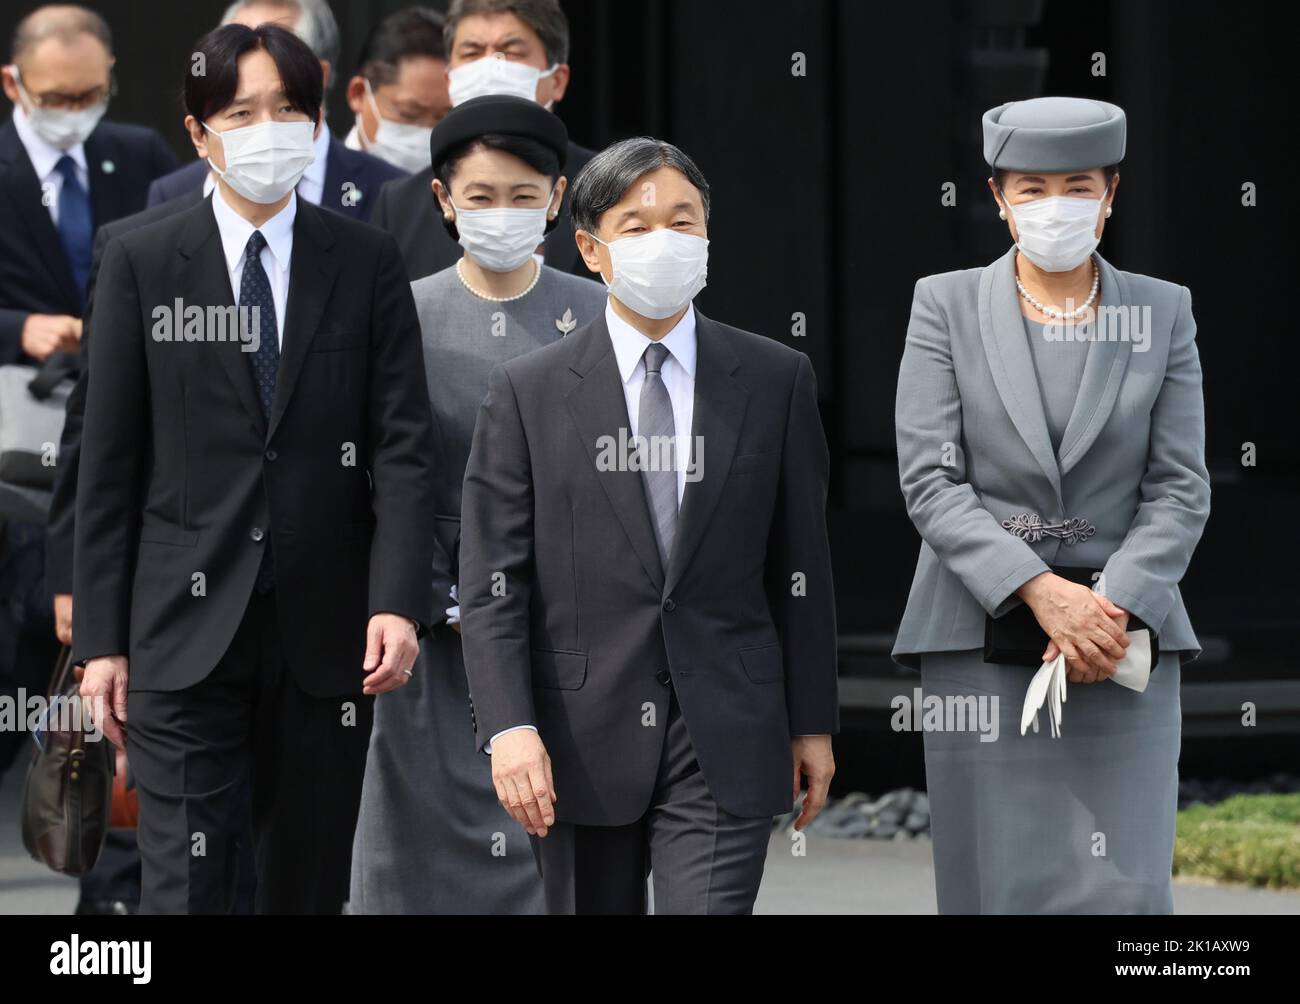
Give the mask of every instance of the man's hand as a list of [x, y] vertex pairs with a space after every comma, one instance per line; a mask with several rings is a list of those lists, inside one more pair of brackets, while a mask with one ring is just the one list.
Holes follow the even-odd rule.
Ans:
[[798, 801], [803, 779], [807, 779], [807, 792], [801, 813], [794, 825], [796, 830], [801, 830], [811, 823], [825, 805], [831, 780], [835, 770], [831, 739], [829, 735], [798, 736], [792, 739], [792, 748], [794, 769], [792, 802]]
[[530, 728], [516, 728], [499, 737], [491, 746], [492, 779], [500, 802], [510, 815], [523, 826], [530, 835], [545, 837], [555, 821], [553, 803], [557, 800], [549, 756], [538, 733]]
[[127, 713], [128, 659], [123, 655], [93, 658], [87, 661], [82, 675], [79, 693], [82, 700], [88, 703], [93, 721], [115, 747], [125, 749]]
[[72, 642], [72, 623], [73, 599], [71, 594], [55, 594], [53, 600], [53, 611], [55, 622], [55, 634], [61, 644], [70, 646]]
[[[1110, 676], [1085, 667], [1081, 669], [1068, 669], [1067, 680], [1073, 683], [1091, 683], [1104, 681]], [[1114, 612], [1109, 614], [1122, 631], [1126, 631], [1125, 636], [1127, 640], [1127, 627], [1130, 616], [1129, 612], [1119, 607], [1102, 597], [1105, 602]], [[1055, 659], [1061, 652], [1055, 641], [1051, 641], [1043, 653], [1042, 662], [1049, 662]]]
[[24, 353], [39, 361], [43, 361], [55, 351], [76, 351], [82, 332], [82, 323], [80, 319], [67, 315], [29, 314], [26, 319], [21, 334], [21, 346]]
[[419, 649], [415, 627], [408, 618], [395, 614], [379, 613], [371, 616], [367, 629], [367, 646], [362, 668], [367, 674], [363, 682], [363, 693], [370, 695], [390, 692], [406, 684]]

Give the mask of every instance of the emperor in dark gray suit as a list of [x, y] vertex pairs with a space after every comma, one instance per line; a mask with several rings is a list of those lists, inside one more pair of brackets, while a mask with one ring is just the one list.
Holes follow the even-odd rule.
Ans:
[[[465, 658], [481, 747], [491, 749], [498, 796], [535, 836], [550, 912], [635, 912], [645, 909], [646, 871], [653, 870], [656, 913], [746, 913], [753, 908], [774, 815], [790, 810], [793, 777], [808, 778], [805, 824], [823, 803], [831, 771], [830, 736], [838, 727], [833, 594], [824, 513], [828, 458], [809, 359], [779, 343], [709, 320], [690, 303], [704, 283], [708, 186], [694, 164], [671, 145], [642, 137], [599, 153], [574, 183], [574, 215], [584, 259], [610, 283], [609, 305], [599, 319], [556, 344], [508, 361], [495, 370], [477, 423], [463, 490], [460, 584]], [[670, 447], [671, 463], [655, 463], [659, 447]]]
[[[1094, 253], [1112, 207], [1125, 140], [1123, 111], [1102, 102], [1046, 97], [998, 107], [985, 115], [985, 150], [998, 207], [1017, 245], [986, 267], [930, 276], [917, 282], [899, 380], [896, 414], [900, 480], [908, 511], [924, 542], [893, 655], [903, 664], [920, 668], [927, 701], [992, 701], [998, 730], [990, 735], [954, 728], [925, 732], [939, 909], [951, 913], [1168, 913], [1180, 736], [1179, 673], [1200, 651], [1178, 589], [1209, 512], [1201, 380], [1189, 291], [1176, 284], [1119, 270]], [[1068, 715], [1059, 737], [1023, 731], [1021, 707], [1033, 670], [985, 656], [986, 639], [1024, 603], [1041, 629], [1042, 662], [1064, 655], [1070, 683]], [[1143, 691], [1109, 681], [1126, 657], [1137, 617], [1158, 640], [1159, 653]], [[1077, 568], [1094, 577], [1092, 590], [1064, 574]]]

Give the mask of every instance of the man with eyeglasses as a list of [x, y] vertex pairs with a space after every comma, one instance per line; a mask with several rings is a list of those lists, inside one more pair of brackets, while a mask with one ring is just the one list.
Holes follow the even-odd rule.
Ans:
[[[150, 181], [175, 167], [171, 154], [155, 130], [102, 120], [112, 93], [112, 42], [109, 27], [99, 15], [77, 6], [55, 5], [37, 8], [20, 22], [13, 36], [9, 62], [0, 69], [4, 92], [14, 106], [11, 118], [0, 129], [0, 298], [0, 364], [39, 365], [56, 352], [77, 352], [81, 335], [85, 293], [96, 227], [142, 210]], [[51, 593], [57, 593], [71, 626], [71, 567], [61, 582], [52, 568], [47, 582], [44, 528], [15, 521], [0, 513], [0, 693], [43, 692], [58, 649]], [[139, 864], [127, 848], [119, 853], [113, 836], [96, 869], [83, 879], [80, 912], [116, 913], [132, 911]], [[22, 732], [0, 733], [0, 774], [14, 761], [24, 745]]]

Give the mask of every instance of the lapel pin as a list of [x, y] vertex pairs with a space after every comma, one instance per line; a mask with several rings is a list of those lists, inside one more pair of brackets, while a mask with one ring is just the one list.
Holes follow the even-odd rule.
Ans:
[[112, 160], [104, 160], [101, 165], [101, 171], [105, 174], [111, 174], [115, 172], [116, 166]]
[[563, 337], [576, 328], [576, 321], [573, 317], [572, 312], [570, 308], [566, 308], [563, 317], [555, 320], [555, 324]]

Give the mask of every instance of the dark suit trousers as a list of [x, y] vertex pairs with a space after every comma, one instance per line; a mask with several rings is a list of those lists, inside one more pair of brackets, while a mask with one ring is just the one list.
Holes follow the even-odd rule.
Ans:
[[[727, 813], [713, 800], [698, 763], [674, 693], [670, 699], [666, 736], [651, 804], [645, 815], [630, 825], [609, 827], [557, 823], [544, 838], [530, 837], [542, 876], [547, 910], [551, 914], [643, 914], [647, 912], [647, 876], [653, 878], [654, 914], [751, 914], [762, 877], [773, 818], [742, 818]], [[557, 781], [559, 799], [564, 791]]]
[[298, 687], [286, 665], [276, 613], [275, 591], [253, 595], [227, 652], [207, 678], [179, 692], [130, 691], [128, 707], [128, 749], [140, 801], [139, 843], [143, 862], [141, 913], [228, 913], [239, 882], [240, 836], [248, 816], [248, 786], [251, 790], [257, 912], [340, 914], [347, 895], [351, 849], [373, 716], [373, 698], [360, 693], [361, 667], [357, 667], [358, 693], [339, 697], [312, 697]]

